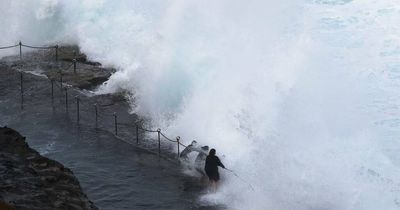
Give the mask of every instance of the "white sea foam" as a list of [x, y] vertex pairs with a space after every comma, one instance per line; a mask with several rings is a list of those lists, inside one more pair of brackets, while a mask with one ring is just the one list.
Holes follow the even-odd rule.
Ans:
[[119, 69], [104, 86], [100, 88], [99, 93], [128, 90], [134, 100], [133, 109], [138, 114], [151, 118], [154, 126], [163, 128], [170, 136], [180, 135], [186, 144], [193, 139], [215, 148], [225, 164], [254, 187], [254, 191], [244, 182], [226, 171], [221, 171], [223, 179], [219, 192], [201, 197], [201, 202], [222, 203], [233, 209], [299, 209], [388, 210], [400, 208], [400, 157], [400, 143], [397, 137], [400, 124], [398, 95], [400, 66], [399, 59], [400, 54], [399, 35], [400, 7], [395, 0], [366, 1], [336, 0], [285, 0], [281, 1], [259, 0], [244, 1], [226, 0], [116, 1], [71, 0], [67, 1], [2, 1], [0, 7], [1, 45], [24, 40], [28, 43], [40, 44], [44, 42], [76, 43], [92, 59]]

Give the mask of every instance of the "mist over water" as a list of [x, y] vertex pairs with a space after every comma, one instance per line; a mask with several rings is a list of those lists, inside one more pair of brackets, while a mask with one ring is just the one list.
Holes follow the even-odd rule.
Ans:
[[[365, 1], [337, 0], [286, 0], [280, 1], [252, 0], [247, 2], [227, 0], [213, 1], [209, 0], [133, 1], [56, 0], [34, 1], [4, 1], [0, 2], [0, 31], [2, 35], [0, 45], [14, 44], [19, 40], [32, 44], [53, 43], [78, 44], [90, 58], [119, 70], [98, 92], [103, 93], [127, 91], [132, 102], [132, 111], [151, 119], [153, 126], [163, 128], [170, 137], [180, 135], [186, 144], [195, 139], [202, 144], [214, 147], [226, 166], [235, 171], [254, 187], [254, 191], [244, 182], [225, 171], [221, 171], [223, 181], [217, 193], [204, 195], [199, 199], [203, 202], [222, 203], [233, 209], [332, 209], [355, 210], [398, 209], [400, 205], [400, 160], [399, 119], [400, 31], [400, 6], [396, 0]], [[0, 55], [15, 53], [11, 50]]]

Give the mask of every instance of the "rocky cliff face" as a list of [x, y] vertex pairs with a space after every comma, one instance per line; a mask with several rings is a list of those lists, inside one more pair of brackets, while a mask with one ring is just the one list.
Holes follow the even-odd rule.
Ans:
[[83, 192], [78, 181], [74, 176], [71, 170], [56, 161], [48, 159], [29, 147], [24, 137], [14, 130], [6, 127], [0, 129], [0, 209], [54, 210], [54, 209], [69, 210], [94, 210], [98, 209], [87, 197]]

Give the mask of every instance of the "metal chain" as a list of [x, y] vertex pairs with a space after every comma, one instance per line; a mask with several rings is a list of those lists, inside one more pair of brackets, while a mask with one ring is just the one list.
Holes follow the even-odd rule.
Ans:
[[178, 142], [175, 140], [173, 140], [164, 135], [162, 132], [160, 132], [161, 136], [162, 136], [167, 140], [171, 142]]
[[9, 46], [1, 47], [0, 48], [1, 49], [7, 49], [12, 48], [20, 46], [18, 44], [16, 45]]
[[[0, 46], [0, 50], [5, 49], [7, 49], [16, 47], [21, 46], [29, 48], [38, 49], [49, 49], [58, 48], [58, 45], [54, 46], [49, 46], [45, 47], [39, 46], [34, 46], [22, 44], [18, 44], [16, 45], [1, 47]], [[187, 146], [176, 140], [173, 140], [169, 138], [163, 133], [159, 130], [152, 130], [146, 129], [136, 124], [136, 125], [138, 128], [139, 129], [148, 132], [154, 133], [159, 132], [161, 136], [162, 136], [167, 140], [171, 142], [178, 142], [179, 144], [180, 145], [186, 148]], [[104, 113], [99, 113], [98, 116], [102, 118], [107, 117], [112, 117], [110, 114], [110, 116]], [[60, 86], [56, 80], [53, 80], [56, 86], [61, 88], [61, 83]], [[67, 70], [72, 67], [73, 63], [68, 66], [68, 67], [64, 69], [64, 71]], [[121, 125], [123, 124], [128, 125], [130, 124], [124, 123], [117, 123]], [[107, 105], [99, 105], [102, 106], [109, 106]], [[58, 49], [62, 51], [62, 49], [60, 48]]]
[[[33, 46], [22, 44], [21, 45], [21, 46], [34, 49], [49, 49], [58, 48], [55, 46], [46, 46], [48, 47], [40, 46]], [[17, 46], [19, 46], [18, 44]]]

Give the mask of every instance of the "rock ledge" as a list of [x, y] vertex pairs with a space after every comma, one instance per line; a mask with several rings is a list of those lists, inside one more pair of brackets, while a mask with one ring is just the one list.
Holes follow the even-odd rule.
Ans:
[[47, 158], [42, 156], [36, 151], [30, 148], [23, 137], [16, 130], [5, 127], [0, 129], [0, 209], [5, 210], [12, 209], [47, 210], [98, 210], [82, 191], [79, 183], [72, 171], [56, 161]]

